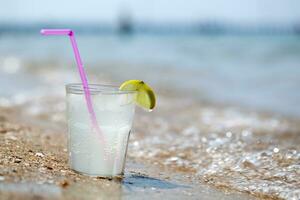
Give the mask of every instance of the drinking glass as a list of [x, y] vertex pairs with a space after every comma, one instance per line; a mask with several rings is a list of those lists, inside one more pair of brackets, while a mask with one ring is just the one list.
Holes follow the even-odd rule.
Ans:
[[82, 84], [66, 84], [67, 123], [68, 121], [68, 141], [69, 163], [72, 169], [80, 173], [91, 176], [112, 177], [123, 175], [129, 138], [132, 126], [134, 116], [135, 108], [134, 100], [136, 93], [135, 91], [120, 91], [118, 87], [109, 85], [93, 84], [89, 84], [89, 89], [93, 106], [100, 132], [95, 131], [90, 114], [87, 108], [84, 92]]

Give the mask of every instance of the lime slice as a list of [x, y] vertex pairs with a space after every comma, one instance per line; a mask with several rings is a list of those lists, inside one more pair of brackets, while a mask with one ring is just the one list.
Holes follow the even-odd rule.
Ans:
[[120, 90], [126, 90], [133, 91], [137, 91], [137, 94], [135, 100], [137, 105], [138, 105], [146, 109], [152, 110], [155, 106], [156, 102], [156, 99], [155, 94], [151, 87], [147, 85], [147, 84], [140, 80], [127, 80], [129, 81], [126, 81], [120, 86]]

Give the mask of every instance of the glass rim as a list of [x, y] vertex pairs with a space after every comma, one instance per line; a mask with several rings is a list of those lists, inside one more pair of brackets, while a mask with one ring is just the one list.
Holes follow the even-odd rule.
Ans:
[[[93, 84], [89, 84], [89, 90], [91, 95], [96, 94], [107, 94], [111, 95], [120, 94], [135, 94], [136, 92], [137, 91], [127, 90], [119, 90], [119, 86], [107, 84], [97, 84], [91, 83]], [[84, 91], [82, 83], [70, 83], [65, 85], [66, 91], [67, 93], [76, 94], [84, 94]]]

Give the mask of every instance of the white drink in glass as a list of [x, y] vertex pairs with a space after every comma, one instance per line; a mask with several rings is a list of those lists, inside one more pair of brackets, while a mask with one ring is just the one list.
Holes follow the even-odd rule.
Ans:
[[94, 110], [100, 130], [101, 136], [96, 132], [94, 130], [90, 114], [88, 111], [84, 94], [81, 84], [70, 84], [66, 86], [67, 94], [67, 108], [68, 130], [69, 163], [72, 169], [78, 172], [92, 176], [115, 177], [113, 176], [123, 175], [128, 142], [133, 120], [135, 108], [134, 97], [136, 92], [130, 91], [120, 91], [118, 87], [92, 84], [90, 86], [91, 97]]

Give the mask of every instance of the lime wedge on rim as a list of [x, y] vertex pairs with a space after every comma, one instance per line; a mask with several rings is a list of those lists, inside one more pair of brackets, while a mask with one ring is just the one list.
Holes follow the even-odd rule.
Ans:
[[146, 109], [151, 110], [154, 108], [156, 103], [156, 99], [155, 94], [152, 88], [141, 80], [129, 80], [127, 81], [126, 81], [121, 85], [119, 89], [124, 91], [125, 90], [133, 91], [137, 91], [137, 94], [135, 100], [136, 104]]

